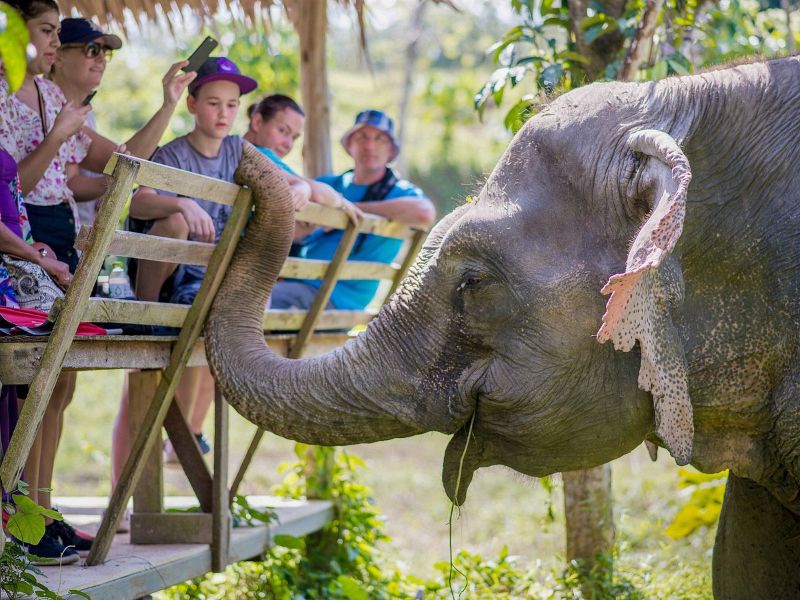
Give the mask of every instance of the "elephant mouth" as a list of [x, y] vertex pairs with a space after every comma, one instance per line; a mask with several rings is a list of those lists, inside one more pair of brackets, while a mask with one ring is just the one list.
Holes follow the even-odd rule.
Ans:
[[477, 413], [477, 406], [466, 424], [456, 431], [447, 446], [444, 457], [442, 479], [445, 491], [448, 497], [454, 504], [461, 506], [465, 502], [467, 490], [472, 480], [475, 471], [481, 466], [480, 462], [483, 451], [483, 443], [477, 436], [474, 430], [474, 425]]

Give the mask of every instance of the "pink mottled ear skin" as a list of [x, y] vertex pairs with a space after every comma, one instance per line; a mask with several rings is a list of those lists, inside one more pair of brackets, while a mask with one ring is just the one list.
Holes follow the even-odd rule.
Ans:
[[672, 195], [665, 192], [640, 230], [628, 254], [625, 273], [612, 275], [602, 290], [603, 294], [610, 295], [597, 337], [601, 344], [611, 339], [616, 350], [628, 352], [639, 340], [642, 354], [638, 386], [653, 394], [656, 432], [679, 464], [686, 464], [691, 460], [693, 440], [693, 414], [688, 392], [688, 379], [683, 348], [670, 316], [665, 308], [665, 292], [659, 268], [674, 248], [681, 234], [685, 215], [686, 192], [691, 176], [687, 166], [675, 167], [671, 170], [678, 187]]

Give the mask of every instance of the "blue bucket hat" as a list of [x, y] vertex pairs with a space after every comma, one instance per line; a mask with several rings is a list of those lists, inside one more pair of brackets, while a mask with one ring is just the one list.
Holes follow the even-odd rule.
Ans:
[[99, 27], [89, 20], [82, 18], [65, 18], [61, 20], [61, 29], [59, 33], [59, 40], [62, 45], [71, 44], [87, 44], [102, 38], [102, 42], [109, 48], [116, 50], [122, 48], [122, 41], [120, 37], [114, 34], [103, 32]]
[[387, 134], [393, 145], [394, 151], [389, 160], [392, 160], [399, 154], [400, 146], [398, 141], [394, 134], [393, 127], [393, 120], [381, 110], [369, 109], [360, 112], [356, 117], [354, 125], [342, 136], [341, 142], [346, 151], [347, 149], [350, 137], [356, 132], [366, 126], [371, 126]]
[[258, 84], [256, 80], [242, 74], [236, 64], [226, 57], [209, 57], [197, 70], [197, 76], [191, 83], [188, 88], [189, 94], [194, 94], [196, 90], [204, 84], [219, 80], [223, 80], [230, 81], [237, 84], [240, 90], [240, 94], [245, 94], [254, 90]]

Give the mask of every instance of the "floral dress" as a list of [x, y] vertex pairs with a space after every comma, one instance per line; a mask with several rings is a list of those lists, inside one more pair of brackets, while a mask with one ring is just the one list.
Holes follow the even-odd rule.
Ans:
[[[44, 140], [44, 131], [50, 131], [60, 110], [66, 102], [66, 98], [60, 88], [53, 82], [37, 76], [35, 81], [43, 101], [45, 117], [43, 125], [39, 111], [31, 108], [9, 93], [8, 84], [0, 68], [0, 146], [4, 147], [18, 163], [33, 152]], [[73, 193], [67, 185], [67, 165], [71, 163], [80, 163], [87, 155], [91, 140], [85, 133], [79, 132], [71, 137], [61, 146], [38, 183], [24, 198], [27, 203], [38, 205], [56, 205], [65, 202], [72, 208], [76, 233], [80, 227], [80, 222]]]

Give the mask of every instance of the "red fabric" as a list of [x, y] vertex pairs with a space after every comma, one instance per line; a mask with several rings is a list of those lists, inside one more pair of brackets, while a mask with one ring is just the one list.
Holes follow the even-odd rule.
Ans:
[[[0, 317], [14, 325], [28, 327], [38, 327], [44, 324], [47, 320], [48, 313], [37, 309], [25, 309], [0, 306]], [[77, 328], [76, 336], [90, 336], [107, 335], [106, 330], [92, 323], [80, 322]]]

